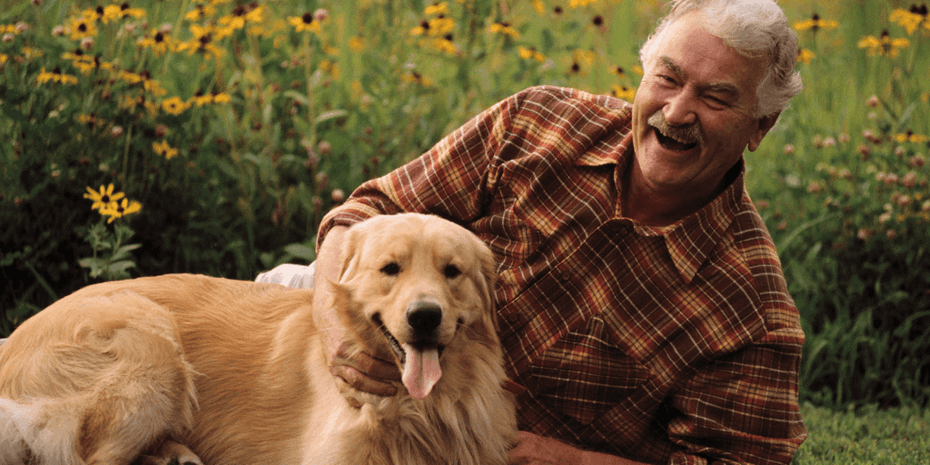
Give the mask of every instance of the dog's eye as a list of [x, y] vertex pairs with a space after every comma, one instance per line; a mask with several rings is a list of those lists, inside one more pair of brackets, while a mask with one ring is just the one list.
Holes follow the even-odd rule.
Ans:
[[453, 279], [461, 275], [462, 273], [460, 269], [454, 265], [449, 264], [444, 268], [443, 273], [447, 279]]
[[394, 276], [400, 273], [400, 266], [395, 262], [390, 262], [382, 267], [379, 271], [383, 274], [390, 276]]

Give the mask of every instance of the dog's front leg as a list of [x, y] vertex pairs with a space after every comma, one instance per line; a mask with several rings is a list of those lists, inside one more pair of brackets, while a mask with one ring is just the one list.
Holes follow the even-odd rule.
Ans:
[[154, 455], [141, 455], [132, 465], [204, 465], [200, 458], [186, 447], [170, 439], [166, 439], [156, 451]]

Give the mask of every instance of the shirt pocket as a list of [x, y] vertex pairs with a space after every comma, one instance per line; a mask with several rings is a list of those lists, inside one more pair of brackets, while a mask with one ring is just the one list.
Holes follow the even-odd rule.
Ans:
[[570, 331], [531, 364], [532, 379], [526, 385], [540, 401], [548, 407], [570, 416], [585, 425], [589, 425], [599, 417], [621, 402], [647, 380], [649, 373], [647, 368], [615, 345], [610, 343], [604, 321], [598, 316], [594, 316], [578, 330]]

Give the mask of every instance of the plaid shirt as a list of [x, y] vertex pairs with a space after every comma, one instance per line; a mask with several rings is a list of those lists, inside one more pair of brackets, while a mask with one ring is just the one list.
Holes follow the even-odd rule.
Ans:
[[631, 105], [616, 99], [564, 88], [535, 87], [505, 99], [456, 130], [421, 157], [387, 175], [360, 185], [346, 204], [328, 214], [320, 231], [320, 241], [334, 224], [349, 225], [374, 215], [409, 211], [433, 213], [465, 225], [490, 245], [500, 266], [496, 300], [509, 376], [528, 389], [520, 399], [519, 424], [522, 429], [587, 448], [647, 462], [690, 463], [787, 463], [807, 435], [797, 405], [799, 363], [804, 336], [770, 236], [744, 188], [742, 163], [731, 171], [731, 185], [705, 208], [666, 228], [649, 227], [623, 217], [620, 190], [632, 153]]

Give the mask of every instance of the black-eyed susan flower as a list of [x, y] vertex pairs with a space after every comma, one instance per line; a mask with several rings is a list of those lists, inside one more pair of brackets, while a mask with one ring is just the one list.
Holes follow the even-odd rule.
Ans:
[[508, 21], [501, 22], [492, 24], [489, 28], [489, 32], [493, 33], [497, 33], [515, 38], [519, 38], [521, 33], [512, 27]]
[[166, 113], [174, 115], [179, 115], [188, 109], [190, 105], [188, 102], [183, 101], [180, 97], [175, 96], [166, 99], [161, 102], [161, 109]]
[[46, 71], [44, 67], [43, 68], [37, 79], [38, 83], [41, 84], [51, 81], [63, 84], [76, 84], [78, 81], [76, 77], [63, 73], [60, 68], [56, 66], [51, 72]]
[[595, 53], [589, 50], [576, 49], [573, 53], [572, 58], [573, 56], [572, 64], [570, 68], [571, 74], [586, 74], [590, 67], [594, 62], [596, 57]]
[[311, 32], [315, 34], [319, 34], [321, 25], [320, 22], [315, 20], [313, 14], [309, 12], [306, 12], [302, 15], [288, 18], [288, 23], [295, 28], [296, 32]]
[[893, 138], [896, 141], [900, 143], [905, 143], [905, 142], [921, 144], [928, 142], [928, 136], [920, 134], [916, 134], [911, 130], [909, 130], [904, 133], [895, 134]]
[[109, 216], [107, 223], [110, 224], [115, 220], [123, 217], [127, 215], [139, 212], [141, 210], [142, 206], [140, 202], [133, 200], [131, 201], [127, 198], [123, 198], [121, 202], [115, 202], [108, 207], [100, 210], [100, 214], [104, 216]]
[[402, 79], [406, 82], [412, 83], [420, 85], [424, 87], [431, 87], [433, 83], [431, 79], [415, 71], [412, 71], [408, 73], [403, 75]]
[[636, 92], [636, 88], [623, 85], [612, 85], [611, 95], [618, 98], [629, 102], [633, 102]]
[[192, 10], [187, 12], [185, 15], [185, 19], [192, 22], [199, 21], [204, 19], [213, 17], [217, 12], [216, 8], [211, 4], [201, 3], [197, 3]]
[[533, 48], [527, 48], [519, 45], [518, 50], [519, 56], [523, 59], [531, 59], [541, 63], [545, 62], [547, 57]]
[[928, 18], [928, 9], [926, 5], [916, 6], [918, 5], [911, 5], [910, 9], [906, 10], [902, 8], [897, 8], [890, 14], [889, 21], [893, 23], [901, 25], [907, 31], [908, 35], [913, 35], [916, 30], [920, 27], [930, 30], [930, 18]]
[[111, 4], [112, 5], [102, 6], [98, 5], [96, 8], [86, 10], [81, 14], [85, 18], [107, 24], [112, 21], [118, 20], [122, 17], [119, 5]]
[[879, 37], [869, 36], [862, 38], [858, 43], [858, 48], [867, 49], [869, 56], [887, 56], [892, 58], [896, 57], [900, 54], [900, 50], [909, 46], [911, 42], [905, 38], [892, 38], [887, 30], [884, 30]]
[[144, 9], [131, 7], [127, 1], [119, 5], [120, 15], [121, 18], [129, 17], [138, 19], [139, 18], [145, 17], [146, 13]]
[[839, 27], [839, 23], [834, 20], [825, 20], [815, 13], [810, 19], [803, 21], [796, 22], [793, 26], [795, 30], [799, 32], [809, 30], [815, 33], [821, 30], [831, 30]]
[[122, 192], [114, 192], [114, 184], [112, 182], [107, 186], [100, 185], [99, 191], [86, 186], [87, 192], [82, 196], [85, 198], [93, 201], [91, 208], [95, 210], [99, 210], [105, 208], [115, 205], [115, 203], [126, 195]]
[[224, 52], [215, 45], [215, 40], [219, 40], [220, 36], [225, 35], [227, 31], [214, 28], [210, 26], [201, 26], [193, 24], [189, 26], [194, 37], [189, 41], [177, 44], [177, 51], [188, 51], [190, 56], [195, 53], [201, 52], [208, 56], [212, 56], [218, 59]]
[[69, 20], [66, 26], [69, 32], [71, 40], [81, 40], [88, 37], [95, 37], [97, 34], [97, 29], [94, 21], [83, 17], [79, 17], [77, 18], [73, 18]]
[[164, 157], [169, 160], [178, 154], [178, 149], [172, 147], [168, 144], [167, 140], [164, 140], [160, 142], [153, 142], [152, 146], [154, 151], [158, 154]]
[[247, 5], [237, 5], [233, 10], [231, 14], [222, 17], [217, 20], [219, 24], [234, 30], [243, 29], [247, 23], [260, 24], [265, 20], [266, 12], [264, 5], [258, 5], [256, 1]]
[[441, 37], [453, 32], [456, 24], [452, 18], [441, 14], [435, 18], [421, 21], [420, 25], [410, 31], [410, 34], [414, 36], [419, 36], [424, 35], [432, 37]]
[[154, 52], [155, 56], [160, 56], [170, 51], [173, 51], [174, 46], [169, 36], [158, 29], [152, 29], [152, 31], [146, 36], [138, 41], [137, 44], [140, 48], [146, 49], [150, 49]]

